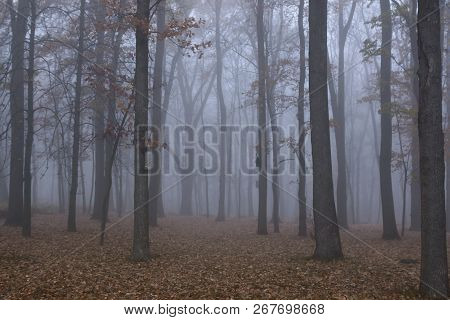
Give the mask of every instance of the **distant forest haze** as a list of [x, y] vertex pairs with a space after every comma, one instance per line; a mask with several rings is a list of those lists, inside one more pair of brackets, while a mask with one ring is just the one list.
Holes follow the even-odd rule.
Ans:
[[[381, 298], [409, 298], [448, 299], [449, 293], [448, 244], [450, 227], [450, 1], [439, 0], [123, 0], [0, 0], [0, 257], [0, 298], [108, 298], [106, 274], [118, 272], [118, 279], [135, 268], [153, 275], [163, 273], [174, 286], [183, 276], [193, 283], [192, 270], [204, 270], [205, 277], [223, 285], [224, 292], [211, 291], [207, 280], [190, 293], [179, 288], [177, 295], [158, 287], [157, 278], [150, 276], [140, 292], [129, 293], [136, 298]], [[59, 274], [51, 287], [44, 274], [50, 265], [59, 269], [64, 262], [82, 273], [98, 272], [96, 296], [84, 290], [85, 282]], [[246, 286], [248, 293], [227, 286], [224, 274]], [[167, 275], [177, 251], [184, 270]], [[254, 272], [266, 273], [276, 287], [257, 283]], [[64, 282], [78, 294], [67, 296], [57, 290]], [[91, 267], [96, 261], [113, 261], [110, 266]], [[376, 288], [369, 289], [362, 285], [366, 277]], [[324, 292], [310, 281], [323, 282]], [[285, 284], [288, 277], [297, 288]], [[348, 282], [359, 289], [348, 290]], [[52, 253], [63, 256], [53, 261]], [[309, 282], [310, 292], [301, 286]], [[362, 270], [373, 269], [369, 275]]]

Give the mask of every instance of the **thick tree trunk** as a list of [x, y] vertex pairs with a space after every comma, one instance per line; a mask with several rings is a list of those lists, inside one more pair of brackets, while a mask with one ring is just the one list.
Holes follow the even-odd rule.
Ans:
[[258, 59], [258, 111], [257, 111], [259, 131], [258, 138], [258, 148], [259, 166], [259, 175], [258, 186], [259, 190], [258, 205], [258, 224], [257, 233], [260, 235], [267, 235], [267, 188], [267, 147], [266, 114], [266, 80], [267, 70], [265, 54], [264, 35], [264, 0], [257, 0], [257, 25]]
[[300, 0], [298, 16], [298, 25], [300, 41], [300, 75], [299, 86], [298, 109], [299, 140], [298, 143], [299, 151], [298, 149], [299, 167], [299, 187], [298, 191], [299, 205], [299, 227], [298, 232], [299, 236], [304, 237], [307, 235], [307, 227], [306, 220], [307, 222], [306, 203], [306, 173], [305, 150], [306, 135], [305, 120], [305, 100], [306, 64], [306, 40], [304, 26], [304, 18], [305, 0]]
[[439, 0], [418, 0], [418, 35], [419, 57], [419, 113], [418, 117], [419, 129], [420, 169], [421, 193], [421, 220], [422, 232], [420, 293], [428, 298], [448, 299], [448, 269], [446, 235], [445, 190], [444, 138], [442, 126], [442, 66], [440, 30], [440, 17]]
[[78, 53], [77, 60], [76, 83], [75, 90], [74, 113], [74, 130], [73, 137], [72, 160], [72, 167], [69, 203], [68, 226], [68, 232], [76, 232], [76, 205], [78, 185], [78, 178], [80, 146], [80, 133], [81, 129], [80, 124], [81, 114], [82, 74], [84, 47], [85, 12], [86, 0], [81, 0], [80, 6], [79, 27]]
[[391, 100], [391, 77], [392, 27], [391, 9], [389, 0], [380, 0], [382, 28], [382, 45], [380, 77], [381, 115], [381, 135], [380, 158], [380, 182], [383, 222], [383, 239], [388, 240], [399, 239], [396, 223], [392, 185], [391, 167], [392, 147], [392, 123]]
[[162, 168], [161, 164], [162, 154], [162, 144], [161, 140], [164, 136], [162, 124], [162, 107], [163, 73], [165, 50], [165, 40], [164, 36], [165, 24], [165, 16], [166, 4], [165, 0], [162, 0], [157, 7], [157, 27], [158, 37], [156, 45], [156, 49], [153, 86], [153, 100], [151, 112], [152, 128], [152, 138], [154, 145], [152, 151], [152, 167], [150, 179], [150, 202], [149, 206], [150, 222], [150, 226], [157, 227], [158, 209], [158, 203], [162, 201], [161, 191], [162, 187], [162, 177], [161, 172]]
[[19, 0], [17, 7], [17, 14], [11, 9], [11, 23], [12, 36], [11, 47], [11, 72], [10, 95], [11, 133], [9, 198], [7, 218], [5, 224], [15, 226], [20, 226], [23, 222], [23, 188], [24, 174], [23, 170], [24, 166], [24, 85], [25, 81], [24, 76], [24, 49], [27, 25], [28, 7], [28, 0]]
[[[447, 137], [446, 141], [450, 141], [450, 9], [448, 6], [445, 10], [447, 19], [447, 26], [446, 49], [446, 53], [445, 57], [446, 65], [446, 103], [447, 125], [447, 129], [446, 131]], [[450, 170], [450, 155], [447, 151], [445, 154], [445, 158], [447, 170], [446, 181], [446, 196], [447, 202], [446, 213], [447, 231], [450, 232]], [[446, 150], [450, 149], [447, 145]]]
[[327, 87], [323, 85], [327, 83], [327, 13], [327, 0], [309, 0], [309, 20], [310, 34], [315, 34], [309, 45], [309, 84], [310, 92], [311, 136], [313, 167], [313, 202], [316, 246], [314, 254], [315, 258], [323, 260], [335, 259], [342, 257], [342, 253], [334, 199], [331, 154], [328, 102], [328, 94]]
[[34, 133], [34, 78], [35, 52], [36, 10], [36, 4], [35, 0], [29, 0], [30, 10], [30, 15], [31, 19], [30, 24], [29, 52], [28, 63], [29, 63], [27, 73], [28, 77], [27, 100], [28, 109], [27, 110], [27, 132], [25, 150], [24, 173], [24, 217], [22, 231], [23, 236], [27, 237], [31, 237], [31, 222], [32, 200], [32, 157]]
[[136, 16], [139, 22], [136, 26], [136, 45], [135, 98], [135, 115], [134, 132], [135, 148], [134, 171], [135, 176], [134, 203], [134, 233], [133, 240], [132, 259], [138, 261], [143, 261], [148, 260], [150, 256], [149, 243], [149, 234], [148, 207], [149, 193], [148, 176], [142, 173], [140, 169], [145, 164], [146, 144], [146, 127], [148, 123], [148, 71], [149, 63], [148, 34], [150, 7], [150, 0], [137, 0], [137, 12]]

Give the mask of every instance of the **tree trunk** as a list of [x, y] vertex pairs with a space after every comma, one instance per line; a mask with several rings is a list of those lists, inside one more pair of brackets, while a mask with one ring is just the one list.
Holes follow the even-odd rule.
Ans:
[[299, 86], [298, 109], [299, 140], [298, 142], [299, 178], [299, 187], [298, 191], [299, 205], [299, 227], [298, 232], [299, 236], [304, 237], [307, 235], [307, 227], [306, 220], [307, 222], [306, 203], [306, 173], [305, 150], [306, 135], [305, 120], [305, 93], [306, 71], [306, 40], [304, 26], [304, 18], [305, 0], [300, 0], [298, 16], [298, 25], [300, 41], [300, 75]]
[[353, 1], [348, 21], [344, 24], [344, 4], [343, 0], [339, 0], [338, 19], [339, 24], [338, 67], [338, 104], [335, 116], [336, 126], [335, 130], [337, 154], [338, 171], [337, 186], [337, 206], [338, 222], [341, 227], [348, 228], [347, 200], [347, 196], [346, 141], [345, 107], [345, 46], [348, 34], [353, 18], [356, 6], [356, 0]]
[[71, 180], [69, 202], [68, 227], [68, 232], [76, 232], [76, 205], [78, 185], [78, 175], [80, 152], [80, 133], [81, 129], [80, 125], [81, 113], [82, 74], [84, 47], [85, 10], [86, 2], [85, 0], [81, 0], [80, 6], [79, 27], [79, 32], [76, 79], [74, 108], [74, 128], [73, 139], [71, 175]]
[[429, 298], [448, 299], [448, 274], [446, 236], [445, 190], [444, 138], [442, 127], [442, 66], [440, 30], [440, 10], [439, 0], [418, 0], [418, 35], [419, 57], [419, 113], [418, 118], [419, 132], [421, 198], [421, 220], [422, 232], [420, 292], [424, 297]]
[[[409, 31], [411, 46], [411, 96], [414, 104], [413, 117], [413, 127], [411, 131], [412, 138], [411, 155], [411, 172], [410, 187], [411, 195], [410, 199], [411, 215], [411, 231], [420, 231], [420, 185], [419, 172], [420, 168], [419, 163], [419, 157], [418, 134], [416, 125], [417, 121], [417, 116], [419, 96], [419, 81], [417, 73], [419, 69], [418, 52], [417, 27], [410, 27]], [[417, 0], [411, 0], [410, 2], [411, 8], [409, 17], [408, 26], [417, 26]]]
[[226, 162], [226, 130], [226, 121], [227, 113], [224, 98], [222, 85], [223, 69], [223, 57], [221, 45], [221, 28], [220, 19], [222, 4], [222, 0], [216, 0], [215, 5], [216, 23], [215, 42], [217, 58], [216, 69], [216, 80], [220, 119], [220, 126], [219, 135], [220, 133], [219, 155], [220, 159], [219, 164], [219, 194], [218, 215], [215, 221], [225, 221], [225, 172], [227, 163]]
[[257, 25], [258, 59], [258, 113], [257, 111], [259, 129], [258, 138], [258, 151], [257, 157], [259, 157], [259, 176], [258, 185], [259, 189], [258, 206], [258, 224], [257, 233], [260, 235], [264, 235], [268, 234], [267, 229], [267, 148], [266, 113], [266, 81], [267, 69], [265, 56], [264, 23], [264, 0], [257, 0]]
[[133, 240], [132, 259], [138, 261], [144, 261], [148, 260], [150, 256], [149, 243], [149, 226], [148, 209], [149, 191], [148, 178], [147, 174], [143, 174], [140, 169], [145, 164], [146, 144], [146, 127], [148, 123], [148, 72], [149, 62], [148, 35], [150, 7], [150, 0], [137, 0], [137, 12], [136, 16], [139, 22], [136, 26], [136, 55], [135, 88], [136, 92], [135, 97], [135, 111], [134, 132], [135, 148], [134, 171], [135, 176], [134, 203], [134, 233]]
[[315, 35], [309, 46], [309, 72], [311, 131], [312, 157], [313, 163], [313, 199], [315, 234], [316, 245], [314, 257], [323, 260], [328, 260], [342, 257], [342, 253], [334, 199], [331, 154], [328, 102], [328, 94], [327, 87], [323, 85], [327, 83], [327, 12], [327, 0], [309, 0], [309, 20], [310, 34]]
[[392, 124], [391, 101], [391, 78], [392, 26], [391, 9], [389, 0], [380, 0], [382, 28], [382, 42], [381, 65], [380, 73], [381, 119], [381, 135], [380, 158], [380, 183], [382, 207], [383, 225], [383, 239], [388, 240], [399, 239], [396, 223], [392, 185], [391, 167], [392, 147]]
[[162, 109], [163, 72], [165, 51], [165, 40], [164, 36], [165, 24], [165, 16], [166, 4], [165, 0], [163, 0], [158, 3], [157, 9], [157, 37], [153, 85], [153, 100], [151, 114], [152, 125], [151, 127], [153, 147], [151, 151], [152, 155], [152, 165], [150, 179], [150, 202], [149, 206], [150, 222], [150, 226], [157, 227], [158, 209], [158, 204], [162, 199], [161, 193], [162, 177], [161, 172], [162, 144], [160, 140], [164, 138], [164, 134], [162, 131]]
[[20, 226], [23, 222], [23, 202], [24, 198], [23, 189], [24, 174], [23, 170], [24, 166], [24, 86], [25, 82], [24, 75], [24, 51], [27, 26], [28, 6], [28, 0], [19, 0], [17, 7], [17, 15], [13, 9], [11, 10], [11, 29], [13, 34], [11, 44], [11, 72], [10, 95], [11, 130], [10, 165], [10, 176], [9, 195], [8, 212], [5, 224], [13, 226]]
[[27, 237], [31, 237], [31, 222], [32, 200], [32, 157], [34, 133], [34, 78], [35, 52], [36, 10], [36, 4], [35, 0], [29, 0], [30, 10], [30, 30], [28, 66], [27, 75], [28, 75], [27, 102], [28, 106], [27, 113], [27, 132], [25, 149], [24, 178], [24, 217], [22, 231], [23, 236]]
[[[445, 58], [446, 64], [446, 103], [447, 125], [447, 129], [446, 131], [447, 137], [446, 141], [450, 141], [450, 10], [448, 7], [444, 10], [446, 11], [447, 23], [446, 54]], [[446, 189], [447, 207], [446, 213], [447, 231], [450, 232], [450, 171], [450, 155], [446, 153], [446, 165], [447, 169], [446, 182]]]
[[95, 162], [96, 166], [95, 175], [95, 184], [94, 205], [92, 217], [91, 218], [101, 220], [101, 215], [103, 196], [105, 189], [105, 118], [105, 105], [106, 101], [104, 84], [105, 82], [105, 73], [103, 69], [105, 61], [105, 34], [104, 27], [106, 16], [106, 10], [102, 1], [100, 0], [96, 0], [95, 4], [96, 32], [95, 63], [96, 67], [94, 69], [96, 73], [94, 108], [95, 145]]

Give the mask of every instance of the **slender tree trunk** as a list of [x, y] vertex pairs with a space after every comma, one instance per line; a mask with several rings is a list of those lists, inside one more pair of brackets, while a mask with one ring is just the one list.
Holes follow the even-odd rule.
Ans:
[[17, 6], [17, 14], [11, 9], [11, 29], [13, 34], [11, 44], [11, 71], [10, 94], [11, 132], [9, 198], [7, 218], [5, 224], [13, 226], [20, 226], [23, 222], [23, 203], [24, 198], [23, 189], [24, 174], [23, 170], [24, 166], [24, 88], [25, 81], [24, 76], [24, 62], [25, 40], [27, 27], [28, 7], [28, 0], [19, 0]]
[[95, 162], [96, 166], [95, 175], [95, 184], [94, 205], [92, 217], [91, 218], [101, 220], [102, 205], [105, 188], [105, 107], [106, 101], [104, 84], [105, 82], [105, 73], [103, 69], [105, 62], [105, 34], [104, 27], [106, 16], [106, 10], [102, 0], [95, 0], [96, 36], [95, 59], [96, 65], [95, 69], [96, 73], [94, 111], [95, 143]]
[[226, 194], [225, 187], [226, 154], [226, 130], [226, 120], [227, 114], [223, 92], [222, 84], [223, 70], [223, 57], [221, 45], [221, 26], [220, 21], [222, 4], [222, 0], [216, 0], [215, 5], [216, 23], [215, 42], [217, 58], [216, 69], [216, 78], [218, 101], [219, 105], [220, 123], [221, 130], [220, 131], [220, 136], [219, 155], [220, 159], [219, 164], [219, 195], [218, 214], [216, 221], [225, 221], [225, 198]]
[[153, 86], [153, 100], [151, 112], [152, 125], [151, 129], [152, 133], [152, 141], [154, 145], [151, 151], [152, 155], [152, 166], [150, 180], [150, 202], [149, 206], [150, 214], [150, 226], [157, 227], [158, 209], [158, 203], [163, 200], [161, 194], [162, 177], [161, 172], [162, 144], [160, 140], [164, 138], [164, 134], [162, 131], [162, 107], [163, 73], [165, 50], [165, 40], [164, 36], [165, 24], [165, 16], [166, 4], [165, 0], [159, 2], [157, 9], [157, 27], [158, 37], [156, 45], [156, 49]]
[[350, 15], [347, 22], [344, 24], [344, 0], [339, 0], [338, 16], [339, 28], [339, 34], [338, 57], [339, 61], [338, 66], [338, 84], [337, 111], [335, 115], [336, 125], [335, 131], [336, 139], [338, 169], [337, 188], [337, 206], [338, 222], [341, 227], [348, 228], [347, 199], [346, 144], [345, 102], [345, 48], [347, 37], [353, 18], [356, 6], [356, 1], [353, 1]]
[[[411, 195], [410, 199], [411, 215], [411, 231], [420, 231], [420, 185], [419, 172], [420, 168], [419, 161], [419, 157], [418, 134], [416, 125], [413, 125], [411, 132], [412, 137], [411, 156], [411, 172], [410, 187]], [[410, 3], [411, 8], [408, 23], [411, 46], [411, 95], [414, 105], [412, 123], [417, 124], [417, 116], [419, 96], [419, 85], [418, 72], [419, 68], [418, 51], [417, 28], [415, 27], [417, 23], [417, 0], [411, 0]]]
[[32, 200], [32, 156], [34, 132], [34, 78], [35, 52], [36, 10], [36, 4], [35, 0], [29, 0], [30, 10], [30, 30], [28, 66], [27, 75], [28, 75], [27, 102], [28, 107], [27, 112], [27, 132], [25, 150], [24, 177], [24, 217], [22, 229], [22, 233], [24, 237], [31, 237], [31, 222]]
[[299, 140], [298, 142], [299, 174], [299, 187], [298, 191], [299, 205], [299, 227], [298, 232], [299, 236], [304, 237], [307, 235], [307, 227], [306, 220], [307, 222], [306, 205], [306, 173], [305, 150], [306, 135], [305, 120], [305, 100], [306, 64], [306, 40], [304, 26], [304, 20], [305, 0], [300, 0], [298, 19], [298, 25], [300, 41], [300, 75], [299, 86], [298, 109]]
[[134, 169], [135, 173], [134, 206], [134, 231], [132, 255], [132, 259], [138, 261], [143, 261], [148, 260], [150, 256], [149, 243], [149, 224], [148, 209], [149, 191], [148, 176], [142, 173], [140, 169], [145, 164], [146, 144], [146, 127], [148, 123], [148, 72], [149, 62], [148, 35], [150, 7], [150, 0], [137, 0], [137, 12], [136, 16], [139, 22], [136, 27], [136, 45], [135, 98], [135, 108], [134, 139], [136, 144], [135, 149]]
[[418, 35], [419, 57], [419, 139], [420, 161], [422, 246], [421, 251], [421, 271], [420, 292], [424, 297], [429, 298], [448, 299], [448, 269], [446, 236], [445, 189], [444, 138], [442, 126], [442, 66], [440, 30], [440, 9], [439, 0], [418, 0]]
[[81, 179], [82, 205], [82, 211], [83, 215], [86, 214], [87, 210], [86, 188], [84, 172], [84, 168], [83, 161], [80, 155], [80, 173]]
[[342, 253], [334, 199], [331, 154], [328, 102], [328, 94], [327, 87], [323, 85], [327, 83], [327, 14], [327, 0], [309, 0], [309, 20], [310, 34], [314, 35], [309, 45], [309, 76], [311, 127], [311, 136], [313, 167], [313, 203], [316, 246], [314, 254], [315, 259], [328, 260], [342, 257]]
[[380, 182], [383, 222], [383, 239], [388, 240], [399, 239], [396, 223], [392, 185], [391, 167], [392, 147], [392, 123], [391, 100], [391, 77], [392, 27], [391, 9], [389, 0], [380, 0], [382, 28], [382, 45], [380, 79], [381, 111], [381, 135], [380, 158]]
[[257, 25], [258, 59], [258, 111], [257, 111], [259, 131], [258, 138], [258, 152], [259, 164], [259, 178], [258, 185], [259, 189], [258, 206], [258, 224], [257, 233], [260, 235], [266, 235], [267, 233], [267, 159], [267, 142], [266, 119], [266, 81], [267, 69], [265, 56], [264, 23], [264, 0], [257, 0]]
[[76, 83], [75, 90], [74, 113], [74, 128], [73, 139], [71, 175], [71, 180], [69, 202], [68, 227], [68, 232], [76, 232], [76, 205], [79, 175], [78, 177], [80, 150], [80, 133], [81, 129], [80, 125], [81, 113], [82, 75], [84, 48], [85, 11], [86, 2], [85, 0], [81, 0], [80, 5], [79, 28], [78, 53], [77, 60]]

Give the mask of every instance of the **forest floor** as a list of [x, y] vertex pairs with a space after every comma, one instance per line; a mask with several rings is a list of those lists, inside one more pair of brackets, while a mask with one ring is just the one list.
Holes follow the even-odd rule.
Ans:
[[408, 232], [401, 241], [382, 241], [380, 228], [372, 226], [355, 226], [351, 228], [352, 235], [341, 232], [345, 259], [331, 262], [319, 262], [310, 258], [314, 249], [314, 241], [309, 237], [301, 240], [296, 234], [296, 225], [282, 224], [281, 233], [258, 237], [255, 233], [256, 223], [254, 219], [231, 220], [221, 223], [201, 217], [174, 217], [161, 219], [159, 228], [151, 229], [151, 245], [152, 259], [145, 263], [136, 263], [129, 260], [132, 241], [132, 217], [111, 220], [104, 247], [100, 247], [98, 237], [99, 223], [84, 217], [79, 217], [77, 234], [65, 232], [66, 217], [51, 215], [34, 215], [33, 220], [33, 238], [22, 239], [20, 229], [0, 226], [0, 298], [5, 299], [403, 299], [418, 298], [418, 291], [420, 263], [420, 233]]

